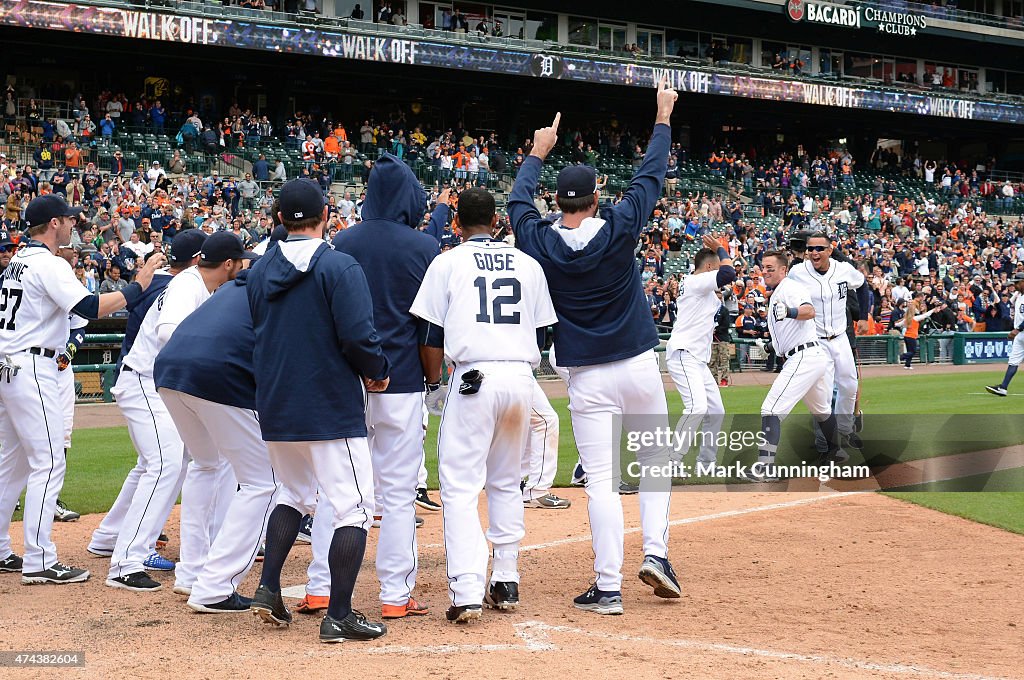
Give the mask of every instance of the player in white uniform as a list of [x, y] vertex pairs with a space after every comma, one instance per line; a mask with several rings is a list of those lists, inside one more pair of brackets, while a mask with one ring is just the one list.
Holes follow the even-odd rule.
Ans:
[[530, 434], [522, 461], [523, 493], [523, 503], [527, 508], [564, 509], [571, 506], [571, 500], [557, 496], [550, 491], [557, 470], [560, 427], [558, 416], [539, 383], [535, 379], [533, 391], [533, 400], [530, 411]]
[[[152, 555], [156, 540], [179, 491], [184, 461], [184, 445], [153, 381], [153, 368], [156, 357], [179, 323], [208, 298], [213, 290], [235, 273], [241, 264], [229, 257], [205, 276], [197, 267], [190, 267], [174, 277], [146, 315], [135, 344], [122, 363], [122, 370], [113, 392], [126, 421], [143, 470], [133, 493], [127, 480], [121, 493], [131, 493], [132, 499], [123, 518], [106, 517], [91, 537], [90, 552], [102, 555], [112, 536], [116, 536], [106, 586], [140, 592], [159, 591], [163, 586], [147, 574], [146, 569], [170, 570], [163, 559]], [[181, 558], [186, 565], [192, 565], [185, 574], [193, 580], [208, 547], [209, 525], [223, 518], [224, 509], [196, 516], [183, 509]], [[230, 497], [236, 484], [228, 466], [224, 466], [216, 471], [225, 492], [219, 494], [217, 484], [206, 485], [196, 491], [203, 500]], [[200, 255], [216, 259], [223, 255], [225, 237], [208, 237], [202, 244]]]
[[786, 360], [761, 406], [764, 446], [759, 452], [758, 460], [746, 476], [753, 481], [777, 481], [775, 459], [780, 437], [782, 421], [802, 398], [813, 417], [818, 421], [829, 445], [830, 454], [835, 454], [837, 432], [836, 417], [831, 411], [833, 375], [833, 362], [831, 356], [822, 346], [822, 341], [817, 338], [814, 321], [816, 313], [810, 292], [787, 274], [789, 260], [785, 253], [773, 251], [763, 255], [762, 269], [766, 285], [772, 289], [769, 301], [769, 329], [776, 353]]
[[858, 385], [857, 366], [847, 333], [847, 295], [854, 294], [860, 296], [861, 309], [866, 310], [868, 305], [867, 290], [864, 286], [865, 278], [852, 264], [832, 259], [833, 245], [825, 234], [819, 232], [807, 237], [807, 259], [792, 268], [789, 277], [806, 288], [810, 294], [815, 311], [814, 323], [819, 343], [831, 356], [835, 365], [834, 388], [836, 394], [834, 411], [837, 416], [839, 430], [854, 448], [860, 448], [859, 436], [853, 434], [855, 409]]
[[1012, 343], [1008, 359], [1008, 365], [1002, 383], [998, 385], [986, 386], [988, 392], [997, 396], [1007, 396], [1007, 390], [1020, 365], [1024, 360], [1024, 314], [1024, 278], [1018, 278], [1014, 281], [1015, 293], [1011, 301], [1014, 312], [1013, 328], [1008, 336]]
[[[120, 292], [97, 295], [90, 294], [63, 259], [56, 255], [59, 244], [67, 244], [81, 208], [69, 207], [61, 195], [49, 194], [32, 199], [25, 213], [30, 241], [11, 260], [3, 274], [0, 289], [0, 498], [0, 572], [21, 572], [23, 584], [83, 582], [89, 578], [89, 571], [60, 564], [51, 536], [54, 514], [65, 471], [63, 420], [56, 356], [63, 351], [69, 335], [69, 313], [92, 319], [110, 314], [140, 296], [163, 260], [159, 255], [139, 271], [135, 281]], [[14, 506], [27, 483], [24, 519], [24, 560], [11, 552], [9, 529]]]
[[727, 251], [711, 235], [704, 235], [703, 240], [705, 246], [694, 258], [695, 272], [683, 280], [677, 303], [677, 317], [666, 349], [668, 370], [681, 396], [684, 406], [684, 414], [676, 428], [676, 433], [688, 438], [683, 441], [693, 441], [696, 431], [701, 428], [701, 444], [697, 460], [699, 464], [714, 464], [717, 460], [717, 439], [725, 412], [718, 383], [708, 367], [716, 316], [720, 303], [716, 294], [722, 286], [731, 284], [737, 276]]
[[[181, 491], [181, 545], [174, 586], [176, 592], [190, 591], [202, 570], [237, 489], [237, 481], [228, 458], [219, 455], [206, 438], [195, 437], [194, 421], [185, 416], [186, 428], [191, 436], [191, 444], [176, 426], [190, 458]], [[229, 232], [215, 232], [203, 242], [199, 263], [173, 279], [163, 295], [156, 331], [159, 344], [157, 355], [164, 346], [180, 323], [200, 306], [223, 284], [234, 279], [246, 260], [254, 256], [244, 251], [240, 238]]]
[[[534, 381], [532, 370], [540, 363], [537, 331], [557, 322], [542, 269], [533, 258], [490, 236], [496, 223], [494, 199], [485, 189], [473, 188], [460, 194], [458, 217], [465, 243], [437, 257], [430, 265], [410, 311], [430, 325], [423, 339], [424, 351], [433, 358], [432, 375], [440, 375], [442, 352], [455, 366], [439, 430], [439, 473], [442, 502], [447, 573], [452, 604], [445, 616], [451, 622], [464, 622], [479, 618], [485, 597], [490, 606], [506, 611], [519, 605], [518, 551], [525, 529], [520, 489], [521, 461], [527, 440]], [[478, 513], [479, 494], [487, 488], [489, 526], [485, 539]], [[492, 575], [487, 581], [487, 540], [493, 545]]]

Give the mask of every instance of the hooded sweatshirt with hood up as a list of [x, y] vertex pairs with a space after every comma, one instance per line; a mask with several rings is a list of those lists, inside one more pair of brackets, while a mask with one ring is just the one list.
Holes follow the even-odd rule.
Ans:
[[600, 208], [597, 217], [585, 219], [577, 229], [568, 229], [551, 220], [541, 218], [533, 200], [543, 163], [538, 157], [530, 156], [521, 165], [507, 208], [518, 247], [538, 260], [543, 267], [559, 322], [553, 331], [559, 366], [575, 367], [605, 364], [634, 357], [657, 346], [659, 342], [652, 314], [644, 294], [634, 253], [641, 230], [648, 220], [660, 195], [667, 167], [671, 135], [669, 125], [656, 123], [643, 161], [618, 205]]
[[[385, 154], [375, 164], [370, 176], [362, 209], [362, 222], [337, 234], [332, 244], [336, 250], [351, 255], [362, 267], [368, 281], [373, 303], [373, 317], [380, 334], [383, 349], [391, 363], [390, 383], [386, 393], [407, 393], [424, 391], [424, 377], [418, 350], [417, 319], [409, 312], [427, 268], [439, 251], [438, 240], [418, 229], [426, 210], [426, 195], [415, 175], [407, 165], [391, 154]], [[448, 208], [436, 209], [431, 221], [447, 219]]]
[[336, 251], [321, 239], [291, 236], [271, 249], [252, 267], [246, 286], [256, 339], [253, 354], [256, 382], [256, 404], [264, 440], [281, 442], [324, 441], [367, 436], [362, 376], [380, 381], [389, 375], [390, 366], [374, 326], [371, 296], [362, 268], [351, 256]]

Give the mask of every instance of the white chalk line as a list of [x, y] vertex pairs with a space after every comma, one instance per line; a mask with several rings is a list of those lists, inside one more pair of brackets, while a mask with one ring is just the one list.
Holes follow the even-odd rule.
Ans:
[[998, 677], [969, 673], [959, 673], [940, 670], [917, 664], [890, 664], [845, 657], [817, 654], [808, 654], [724, 643], [718, 643], [687, 639], [665, 639], [595, 631], [566, 626], [548, 624], [542, 621], [532, 620], [514, 624], [515, 634], [522, 642], [518, 644], [464, 644], [417, 646], [384, 646], [365, 649], [365, 653], [373, 655], [406, 655], [476, 653], [494, 651], [524, 651], [528, 652], [557, 651], [558, 647], [550, 641], [550, 634], [555, 633], [569, 634], [614, 641], [659, 645], [736, 656], [750, 656], [781, 661], [793, 661], [810, 664], [839, 666], [856, 670], [905, 675], [912, 675], [953, 680], [1004, 680]]

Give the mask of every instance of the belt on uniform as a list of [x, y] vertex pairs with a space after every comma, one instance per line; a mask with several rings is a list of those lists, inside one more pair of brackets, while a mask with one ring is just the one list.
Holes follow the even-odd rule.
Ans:
[[57, 354], [56, 350], [37, 347], [32, 347], [24, 351], [32, 354], [42, 356], [48, 358], [54, 358]]
[[830, 341], [835, 339], [839, 337], [844, 334], [834, 334], [836, 335], [828, 336], [819, 336], [820, 341], [821, 340]]
[[789, 358], [797, 353], [810, 348], [818, 346], [819, 342], [815, 341], [804, 343], [797, 346], [792, 349], [785, 354], [785, 358]]

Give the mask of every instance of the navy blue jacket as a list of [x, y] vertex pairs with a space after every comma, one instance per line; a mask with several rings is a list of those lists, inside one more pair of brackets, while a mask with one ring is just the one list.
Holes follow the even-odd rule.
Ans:
[[648, 220], [660, 195], [667, 166], [671, 138], [669, 125], [657, 124], [654, 128], [645, 157], [619, 203], [613, 206], [601, 208], [598, 215], [605, 223], [587, 245], [575, 252], [551, 226], [552, 220], [541, 218], [533, 202], [542, 163], [538, 157], [529, 156], [521, 166], [507, 206], [518, 247], [539, 261], [544, 270], [559, 323], [553, 328], [559, 366], [574, 367], [603, 364], [634, 357], [657, 346], [659, 341], [650, 308], [646, 301], [634, 252], [641, 230]]
[[136, 302], [125, 309], [128, 313], [124, 337], [118, 361], [118, 370], [120, 370], [121, 360], [128, 354], [132, 347], [148, 310], [173, 278], [170, 274], [159, 272], [154, 275], [150, 284]]
[[320, 243], [304, 270], [297, 269], [285, 254], [287, 247], [297, 241], [293, 238], [268, 251], [251, 269], [246, 286], [256, 339], [253, 356], [256, 380], [256, 401], [264, 441], [324, 441], [366, 436], [364, 391], [361, 376], [379, 380], [389, 376], [390, 365], [374, 327], [371, 297], [363, 270], [351, 256], [334, 251], [327, 243]]
[[234, 281], [224, 284], [205, 302], [181, 322], [157, 356], [154, 369], [154, 380], [158, 389], [168, 388], [219, 404], [250, 410], [256, 410], [256, 388], [253, 364], [255, 337], [245, 283], [249, 272], [243, 269]]
[[367, 279], [372, 297], [374, 323], [379, 332], [383, 349], [391, 364], [390, 383], [386, 393], [404, 393], [419, 392], [424, 389], [424, 376], [419, 356], [416, 318], [409, 312], [428, 266], [439, 251], [438, 243], [432, 236], [417, 230], [426, 209], [426, 196], [416, 176], [408, 166], [390, 154], [385, 154], [376, 163], [370, 176], [365, 200], [362, 207], [363, 222], [338, 233], [332, 243], [336, 250], [350, 255], [360, 264]]

